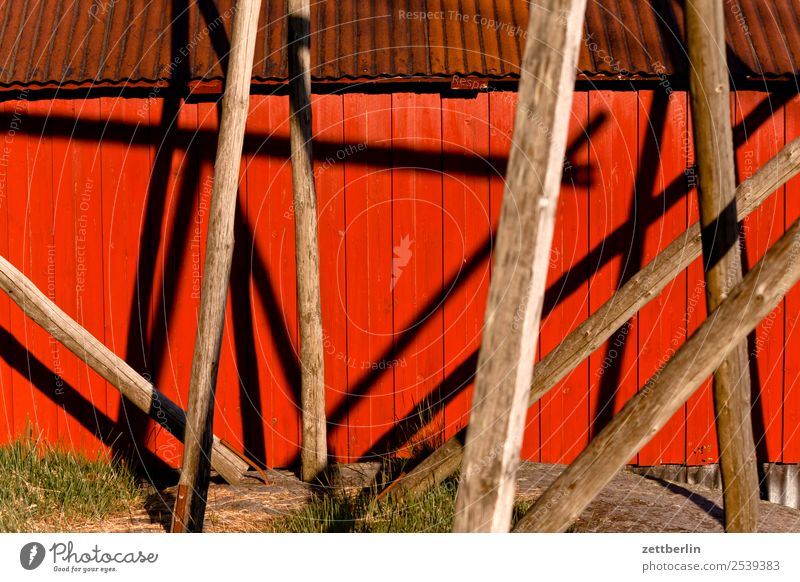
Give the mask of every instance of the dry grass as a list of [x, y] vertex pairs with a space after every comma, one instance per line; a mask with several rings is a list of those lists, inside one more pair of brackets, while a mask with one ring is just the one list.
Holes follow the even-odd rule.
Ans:
[[88, 460], [43, 443], [29, 435], [0, 448], [0, 532], [58, 531], [68, 529], [77, 523], [105, 518], [140, 500], [143, 490], [133, 473], [120, 462], [101, 459]]

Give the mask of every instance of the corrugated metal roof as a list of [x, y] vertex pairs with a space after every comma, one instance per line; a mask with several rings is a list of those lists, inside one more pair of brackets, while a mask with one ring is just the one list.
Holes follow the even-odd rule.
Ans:
[[[52, 85], [98, 83], [153, 83], [162, 80], [209, 80], [222, 78], [221, 56], [227, 52], [233, 0], [0, 0], [0, 83], [7, 85]], [[524, 43], [528, 3], [524, 0], [325, 0], [312, 3], [312, 76], [318, 80], [345, 80], [390, 77], [449, 77], [456, 74], [503, 78], [516, 77]], [[682, 3], [675, 0], [589, 0], [579, 68], [586, 76], [624, 76], [651, 77], [684, 73], [687, 64], [680, 41], [683, 25]], [[796, 75], [800, 58], [800, 0], [743, 1], [725, 0], [729, 61], [733, 75], [752, 77], [784, 77]], [[253, 77], [263, 81], [285, 79], [286, 1], [264, 0]]]

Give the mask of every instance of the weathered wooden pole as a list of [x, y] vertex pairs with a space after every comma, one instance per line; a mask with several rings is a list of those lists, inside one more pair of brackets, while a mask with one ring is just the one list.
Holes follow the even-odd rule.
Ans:
[[[639, 310], [655, 298], [666, 285], [702, 254], [700, 223], [695, 223], [618, 290], [616, 294], [570, 334], [535, 366], [529, 398], [529, 406], [536, 402], [581, 362], [592, 353]], [[800, 137], [783, 147], [779, 153], [736, 188], [737, 220], [742, 220], [758, 207], [774, 191], [800, 172]], [[452, 438], [422, 461], [392, 489], [388, 497], [396, 500], [407, 495], [418, 495], [443, 481], [456, 472], [461, 465], [463, 457], [462, 435]]]
[[[22, 310], [26, 315], [117, 389], [132, 403], [180, 440], [184, 440], [186, 417], [183, 410], [158, 390], [123, 360], [63, 311], [5, 258], [0, 255], [0, 287]], [[211, 464], [227, 482], [234, 484], [239, 482], [243, 474], [248, 468], [247, 464], [223, 444], [217, 437], [213, 437]]]
[[465, 447], [464, 470], [457, 497], [454, 532], [507, 532], [510, 526], [517, 467], [524, 429], [528, 398], [561, 179], [575, 78], [576, 64], [587, 0], [546, 0], [531, 4], [525, 51], [522, 63], [518, 102], [496, 245], [470, 419]]
[[301, 477], [305, 482], [313, 481], [324, 472], [327, 466], [324, 365], [323, 358], [323, 334], [321, 314], [316, 198], [313, 169], [310, 91], [311, 87], [310, 66], [310, 0], [288, 0], [288, 35], [290, 106], [290, 139], [294, 200], [297, 298], [300, 330], [301, 400], [302, 443], [301, 456]]
[[209, 479], [209, 454], [211, 446], [215, 390], [234, 242], [234, 221], [242, 150], [249, 104], [249, 95], [258, 22], [261, 0], [238, 0], [233, 19], [229, 60], [222, 106], [219, 140], [217, 148], [197, 332], [190, 379], [185, 446], [172, 527], [173, 532], [202, 532]]
[[623, 408], [578, 457], [552, 484], [518, 523], [514, 531], [531, 532], [557, 532], [566, 530], [623, 465], [652, 438], [703, 382], [774, 307], [800, 277], [800, 221], [796, 221], [740, 283], [730, 289], [728, 295], [689, 339], [676, 351], [674, 355]]
[[[685, 8], [686, 37], [690, 68], [690, 95], [698, 176], [698, 195], [705, 271], [707, 304], [709, 313], [715, 309], [742, 278], [735, 195], [735, 173], [728, 71], [726, 64], [723, 0], [687, 0]], [[722, 481], [726, 532], [755, 532], [757, 527], [758, 502], [760, 498], [755, 449], [751, 420], [751, 389], [746, 338], [731, 351], [714, 374], [714, 399]]]

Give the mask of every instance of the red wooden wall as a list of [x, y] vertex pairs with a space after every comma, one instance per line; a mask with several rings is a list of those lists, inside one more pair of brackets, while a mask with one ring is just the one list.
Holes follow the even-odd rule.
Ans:
[[[490, 249], [498, 218], [516, 94], [497, 91], [465, 96], [433, 93], [333, 94], [314, 96], [314, 120], [330, 451], [341, 462], [389, 452], [408, 455], [450, 436], [465, 425], [490, 273]], [[148, 97], [35, 100], [31, 93], [1, 103], [4, 141], [0, 153], [0, 252], [26, 273], [52, 299], [180, 404], [186, 402], [209, 208], [217, 115], [215, 104]], [[575, 95], [539, 351], [543, 356], [697, 218], [687, 96], [661, 90], [579, 91]], [[298, 378], [292, 194], [288, 151], [287, 96], [253, 96], [237, 207], [236, 247], [218, 388], [216, 433], [270, 466], [289, 466], [299, 457]], [[9, 440], [31, 426], [47, 439], [91, 454], [132, 445], [145, 462], [179, 464], [182, 448], [165, 430], [165, 420], [149, 421], [119, 399], [118, 393], [29, 320], [4, 295], [0, 301], [0, 440]], [[569, 462], [702, 321], [705, 307], [699, 260], [529, 411], [523, 455], [530, 460]], [[800, 290], [794, 289], [752, 337], [755, 426], [761, 460], [800, 463], [799, 334], [793, 333], [800, 314]], [[746, 178], [800, 132], [800, 98], [741, 90], [732, 105], [739, 179]], [[709, 384], [704, 385], [632, 462], [642, 464], [714, 462], [717, 454]], [[751, 267], [790, 222], [800, 216], [800, 181], [780, 190], [743, 224], [745, 268]]]

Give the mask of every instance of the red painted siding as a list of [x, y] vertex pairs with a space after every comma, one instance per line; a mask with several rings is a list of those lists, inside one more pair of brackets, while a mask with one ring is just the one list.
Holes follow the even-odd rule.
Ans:
[[[499, 213], [516, 98], [514, 93], [490, 92], [467, 96], [431, 93], [347, 94], [316, 95], [313, 100], [330, 451], [337, 460], [355, 460], [390, 451], [406, 456], [465, 427], [491, 269], [491, 247]], [[177, 402], [185, 404], [201, 278], [218, 114], [214, 104], [105, 97], [54, 101], [6, 101], [0, 114], [7, 138], [0, 166], [0, 252], [30, 276], [45, 293]], [[691, 131], [685, 92], [631, 91], [579, 91], [575, 96], [538, 356], [545, 355], [697, 217], [693, 188]], [[218, 386], [217, 433], [259, 461], [274, 467], [292, 465], [300, 451], [294, 232], [286, 96], [253, 96], [239, 192], [235, 255]], [[48, 438], [92, 455], [117, 446], [137, 445], [143, 460], [179, 464], [182, 449], [161, 422], [144, 419], [93, 373], [28, 320], [4, 295], [0, 300], [0, 441], [22, 433], [28, 422]], [[697, 260], [655, 299], [530, 410], [523, 450], [526, 459], [568, 463], [700, 323], [705, 309], [701, 262]], [[798, 367], [793, 357], [800, 300], [795, 289], [751, 338], [757, 391], [753, 410], [762, 461], [800, 462]], [[800, 131], [800, 101], [777, 94], [739, 92], [733, 108], [739, 179], [747, 177]], [[717, 459], [708, 382], [631, 462], [704, 464]], [[780, 190], [743, 225], [745, 266], [751, 266], [800, 212], [796, 199]], [[796, 179], [785, 188], [791, 195], [799, 187]]]

